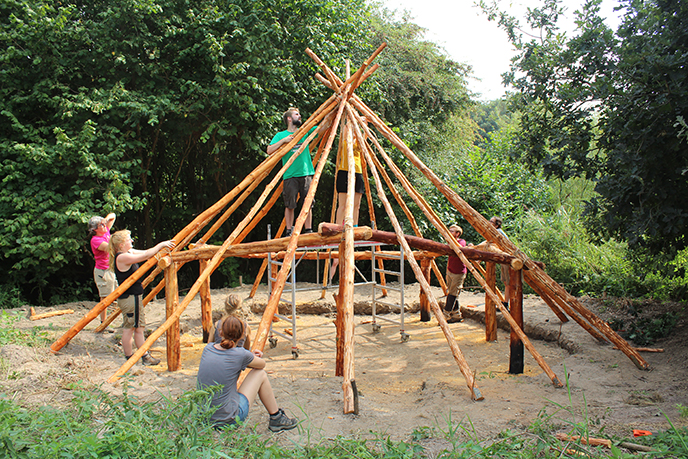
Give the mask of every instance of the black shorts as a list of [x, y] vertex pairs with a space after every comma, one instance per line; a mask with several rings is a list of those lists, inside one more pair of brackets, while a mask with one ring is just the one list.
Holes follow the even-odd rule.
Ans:
[[292, 177], [283, 181], [283, 196], [285, 207], [290, 209], [294, 209], [298, 207], [302, 207], [307, 193], [310, 187], [313, 176], [296, 177]]
[[[339, 193], [347, 193], [347, 184], [348, 172], [345, 170], [338, 170], [336, 178], [336, 191]], [[363, 177], [361, 173], [355, 173], [355, 185], [354, 189], [355, 193], [365, 194], [365, 186], [363, 181]]]

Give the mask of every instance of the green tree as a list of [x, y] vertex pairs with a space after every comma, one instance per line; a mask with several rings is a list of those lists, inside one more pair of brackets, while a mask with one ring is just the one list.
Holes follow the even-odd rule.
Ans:
[[425, 29], [413, 23], [406, 12], [399, 18], [391, 10], [377, 10], [371, 22], [373, 49], [385, 42], [388, 46], [377, 60], [381, 67], [375, 74], [373, 82], [379, 90], [373, 96], [371, 103], [381, 117], [391, 124], [412, 150], [421, 156], [425, 154], [431, 155], [438, 146], [433, 140], [441, 136], [449, 124], [454, 125], [457, 117], [465, 116], [473, 104], [466, 80], [471, 71], [471, 67], [457, 62], [449, 58], [444, 50], [434, 43], [424, 39]]
[[[505, 231], [517, 231], [522, 218], [530, 211], [545, 213], [551, 210], [550, 199], [550, 190], [542, 175], [531, 171], [523, 164], [514, 162], [509, 157], [517, 139], [516, 126], [509, 126], [488, 135], [489, 142], [483, 147], [471, 146], [461, 151], [453, 152], [428, 164], [448, 186], [455, 190], [463, 199], [486, 218], [497, 214], [504, 219]], [[470, 242], [479, 243], [484, 239], [473, 229], [464, 224], [459, 214], [434, 187], [428, 186], [424, 193], [440, 218], [446, 223], [456, 222], [463, 226], [465, 239]]]
[[36, 0], [8, 0], [0, 4], [0, 174], [4, 183], [0, 190], [0, 267], [4, 284], [22, 286], [24, 296], [34, 301], [45, 301], [44, 290], [58, 286], [73, 290], [75, 284], [89, 285], [90, 258], [84, 225], [91, 215], [114, 211], [120, 215], [116, 226], [131, 228], [144, 246], [173, 235], [242, 179], [263, 159], [265, 144], [281, 124], [280, 115], [288, 105], [298, 104], [305, 113], [320, 104], [326, 91], [312, 77], [315, 67], [303, 51], [308, 46], [330, 63], [334, 53], [345, 52], [349, 43], [362, 42], [367, 8], [363, 0], [323, 2], [316, 0], [223, 0], [140, 0], [51, 2]]
[[632, 0], [621, 2], [625, 13], [616, 34], [606, 26], [599, 14], [600, 0], [589, 0], [576, 14], [577, 34], [570, 39], [557, 30], [557, 21], [563, 10], [559, 0], [545, 0], [540, 7], [530, 10], [526, 19], [529, 28], [537, 31], [535, 37], [525, 34], [518, 20], [500, 11], [495, 4], [482, 6], [491, 19], [498, 20], [519, 52], [505, 81], [517, 89], [516, 107], [522, 114], [522, 130], [519, 143], [522, 159], [551, 176], [565, 178], [579, 175], [595, 180], [600, 199], [589, 200], [589, 210], [597, 230], [606, 235], [619, 237], [633, 244], [640, 244], [655, 252], [686, 247], [688, 226], [688, 144], [681, 134], [684, 125], [680, 123], [688, 108], [688, 69], [685, 64], [685, 56], [688, 51], [688, 3], [663, 0], [644, 1]]

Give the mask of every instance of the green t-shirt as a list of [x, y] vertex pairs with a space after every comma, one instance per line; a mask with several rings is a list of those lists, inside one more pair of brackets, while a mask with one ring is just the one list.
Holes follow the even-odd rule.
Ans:
[[[302, 153], [295, 160], [285, 173], [283, 177], [283, 180], [294, 177], [302, 177], [312, 175], [314, 175], [314, 169], [312, 163], [309, 147], [306, 147]], [[269, 145], [273, 145], [289, 135], [294, 134], [286, 130], [276, 133]], [[293, 154], [301, 147], [302, 143], [298, 143], [295, 147], [282, 158], [283, 165], [286, 164]], [[313, 127], [301, 140], [305, 140], [317, 127]]]

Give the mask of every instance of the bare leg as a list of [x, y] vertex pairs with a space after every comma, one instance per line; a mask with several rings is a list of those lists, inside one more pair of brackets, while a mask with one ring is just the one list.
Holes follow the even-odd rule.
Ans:
[[134, 340], [137, 347], [137, 348], [141, 348], [145, 342], [144, 332], [144, 328], [142, 327], [138, 327], [134, 329]]
[[338, 207], [336, 212], [335, 223], [336, 224], [341, 225], [343, 221], [344, 216], [345, 208], [346, 193], [338, 193]]
[[134, 328], [127, 328], [123, 329], [122, 336], [122, 344], [125, 356], [130, 356], [133, 354], [132, 345], [132, 339], [134, 332]]
[[312, 229], [312, 208], [311, 211], [309, 211], [306, 217], [306, 219], [304, 223], [304, 228], [308, 228]]
[[357, 226], [359, 221], [359, 216], [360, 206], [362, 195], [361, 193], [355, 193], [354, 198], [353, 220], [354, 227], [355, 226]]
[[[105, 321], [107, 318], [107, 308], [105, 308], [100, 314], [101, 323]], [[107, 297], [100, 297], [100, 300], [102, 301]]]
[[238, 392], [246, 396], [249, 402], [249, 410], [257, 394], [265, 407], [269, 414], [274, 414], [278, 412], [278, 406], [267, 374], [263, 369], [252, 369], [246, 377], [238, 390]]
[[294, 209], [290, 209], [285, 207], [284, 215], [285, 221], [285, 227], [287, 230], [291, 230], [293, 226], [294, 220]]

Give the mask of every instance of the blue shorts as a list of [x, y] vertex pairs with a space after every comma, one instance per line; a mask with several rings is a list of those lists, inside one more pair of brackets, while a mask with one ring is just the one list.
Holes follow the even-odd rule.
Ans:
[[229, 426], [236, 425], [237, 419], [241, 422], [243, 422], [247, 419], [249, 411], [249, 403], [247, 397], [243, 394], [239, 392], [239, 402], [238, 411], [234, 419], [230, 419], [225, 421], [216, 421], [213, 427], [216, 430], [221, 430]]
[[238, 411], [237, 416], [242, 422], [246, 420], [249, 412], [249, 402], [247, 398], [243, 393], [239, 393], [239, 407]]

